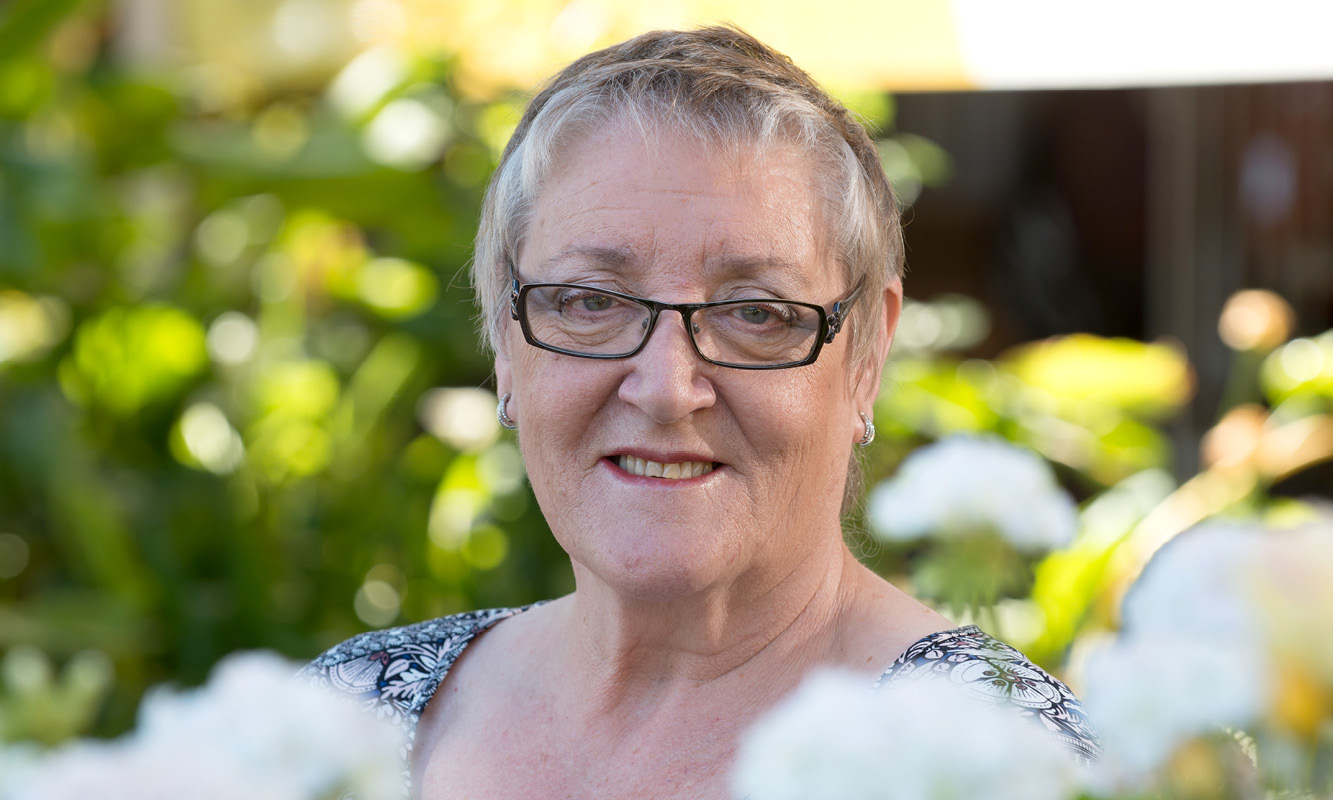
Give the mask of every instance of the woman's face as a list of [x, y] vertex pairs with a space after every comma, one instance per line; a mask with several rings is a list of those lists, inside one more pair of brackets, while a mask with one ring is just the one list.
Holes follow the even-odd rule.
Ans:
[[[519, 423], [519, 438], [532, 485], [551, 529], [575, 562], [580, 581], [588, 571], [627, 595], [664, 601], [746, 578], [764, 586], [789, 573], [797, 564], [840, 544], [839, 511], [851, 447], [864, 431], [857, 411], [870, 411], [879, 377], [878, 363], [851, 375], [848, 329], [823, 349], [814, 365], [754, 372], [709, 365], [694, 352], [678, 313], [665, 311], [642, 352], [625, 360], [595, 360], [566, 356], [528, 346], [516, 321], [506, 320], [505, 349], [496, 362], [499, 390], [513, 392], [508, 411]], [[659, 301], [678, 303], [773, 296], [830, 306], [850, 292], [830, 250], [817, 175], [795, 149], [779, 148], [738, 157], [720, 155], [666, 132], [650, 146], [634, 128], [615, 125], [564, 150], [540, 192], [516, 270], [521, 281], [589, 284]], [[858, 302], [877, 304], [885, 349], [900, 303], [896, 285], [884, 298], [862, 297]], [[626, 456], [667, 465], [664, 478], [637, 474]], [[700, 470], [689, 462], [712, 465], [708, 473], [682, 479]]]

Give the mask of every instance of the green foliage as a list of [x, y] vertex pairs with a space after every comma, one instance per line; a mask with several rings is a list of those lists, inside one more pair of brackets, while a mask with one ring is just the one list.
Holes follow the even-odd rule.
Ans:
[[[1178, 410], [1190, 397], [1191, 371], [1183, 356], [1169, 346], [1080, 335], [1023, 345], [993, 361], [959, 360], [943, 349], [918, 351], [890, 362], [877, 410], [881, 433], [908, 444], [895, 450], [894, 462], [915, 442], [940, 438], [951, 433], [993, 433], [1028, 446], [1071, 471], [1081, 492], [1107, 487], [1145, 469], [1165, 466], [1169, 452], [1165, 434], [1151, 423]], [[956, 302], [947, 298], [941, 303], [947, 308]], [[909, 329], [907, 339], [920, 338]], [[912, 323], [904, 312], [904, 325]]]
[[0, 661], [0, 741], [23, 740], [55, 745], [72, 738], [90, 725], [112, 681], [111, 665], [103, 654], [93, 651], [83, 651], [72, 657], [58, 677], [45, 653], [30, 645], [11, 648]]
[[[164, 680], [197, 683], [222, 655], [239, 648], [271, 647], [301, 660], [357, 631], [475, 607], [528, 602], [568, 591], [570, 571], [532, 502], [512, 440], [435, 433], [420, 400], [430, 387], [479, 387], [492, 371], [474, 336], [470, 292], [462, 279], [500, 123], [509, 108], [455, 98], [448, 65], [409, 57], [393, 85], [355, 110], [324, 89], [260, 98], [258, 106], [207, 111], [176, 83], [131, 71], [112, 59], [102, 7], [41, 0], [0, 8], [0, 535], [0, 649], [9, 649], [0, 736], [54, 741], [87, 731], [123, 730], [144, 687]], [[408, 154], [374, 144], [375, 120], [389, 108], [434, 130]], [[88, 647], [110, 659], [104, 683], [84, 681]], [[478, 423], [472, 398], [472, 433], [494, 429], [492, 398]], [[67, 665], [60, 682], [42, 652]]]
[[1264, 360], [1261, 370], [1261, 381], [1267, 397], [1276, 404], [1294, 398], [1318, 399], [1325, 409], [1333, 409], [1333, 330], [1312, 338], [1299, 338], [1288, 342], [1273, 352]]

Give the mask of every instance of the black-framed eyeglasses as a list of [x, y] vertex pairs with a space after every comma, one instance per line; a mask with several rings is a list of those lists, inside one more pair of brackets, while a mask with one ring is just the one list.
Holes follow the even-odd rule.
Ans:
[[715, 365], [741, 369], [778, 369], [802, 366], [815, 362], [824, 344], [831, 343], [844, 324], [848, 310], [861, 293], [861, 282], [829, 311], [817, 304], [768, 298], [749, 298], [701, 303], [663, 303], [593, 286], [564, 283], [521, 283], [512, 264], [510, 309], [512, 317], [519, 322], [526, 341], [535, 347], [567, 355], [599, 359], [620, 359], [634, 356], [645, 347], [663, 310], [677, 311], [681, 316], [690, 340], [700, 358]]

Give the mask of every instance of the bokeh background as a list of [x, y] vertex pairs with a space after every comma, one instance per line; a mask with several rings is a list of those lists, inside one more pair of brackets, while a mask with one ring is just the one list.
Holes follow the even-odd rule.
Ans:
[[[568, 592], [573, 580], [531, 497], [513, 439], [495, 425], [491, 365], [479, 348], [466, 272], [482, 189], [535, 83], [574, 56], [645, 29], [730, 19], [791, 54], [873, 125], [907, 220], [909, 301], [876, 417], [880, 438], [867, 454], [868, 491], [918, 446], [959, 432], [995, 434], [1041, 454], [1081, 506], [1077, 539], [1049, 555], [1012, 553], [982, 564], [932, 557], [931, 544], [883, 542], [862, 510], [847, 521], [848, 537], [880, 573], [963, 616], [978, 615], [1044, 666], [1067, 675], [1083, 635], [1116, 628], [1119, 595], [1161, 544], [1200, 520], [1220, 516], [1299, 521], [1328, 508], [1333, 489], [1333, 84], [1296, 73], [1116, 75], [1067, 69], [991, 80], [974, 70], [947, 3], [842, 3], [813, 19], [803, 4], [393, 0], [13, 0], [0, 4], [0, 651], [0, 739], [50, 741], [125, 731], [143, 690], [157, 682], [198, 683], [222, 655], [267, 647], [301, 660], [356, 632], [478, 607], [524, 603]], [[990, 587], [984, 597], [952, 602], [960, 571]]]

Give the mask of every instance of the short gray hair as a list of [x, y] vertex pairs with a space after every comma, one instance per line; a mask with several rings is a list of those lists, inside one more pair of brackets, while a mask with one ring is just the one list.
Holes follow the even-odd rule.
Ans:
[[490, 181], [483, 206], [472, 269], [485, 342], [493, 350], [502, 346], [501, 325], [508, 308], [508, 264], [515, 263], [530, 222], [538, 190], [562, 147], [616, 119], [629, 118], [646, 131], [657, 125], [723, 149], [791, 143], [810, 155], [824, 179], [827, 198], [825, 206], [837, 262], [843, 267], [848, 289], [860, 280], [868, 300], [854, 306], [850, 321], [853, 364], [862, 364], [872, 352], [877, 324], [857, 324], [883, 312], [876, 299], [903, 270], [903, 244], [896, 202], [872, 139], [854, 115], [786, 57], [735, 27], [709, 27], [690, 31], [655, 31], [582, 57], [562, 70], [528, 105]]

